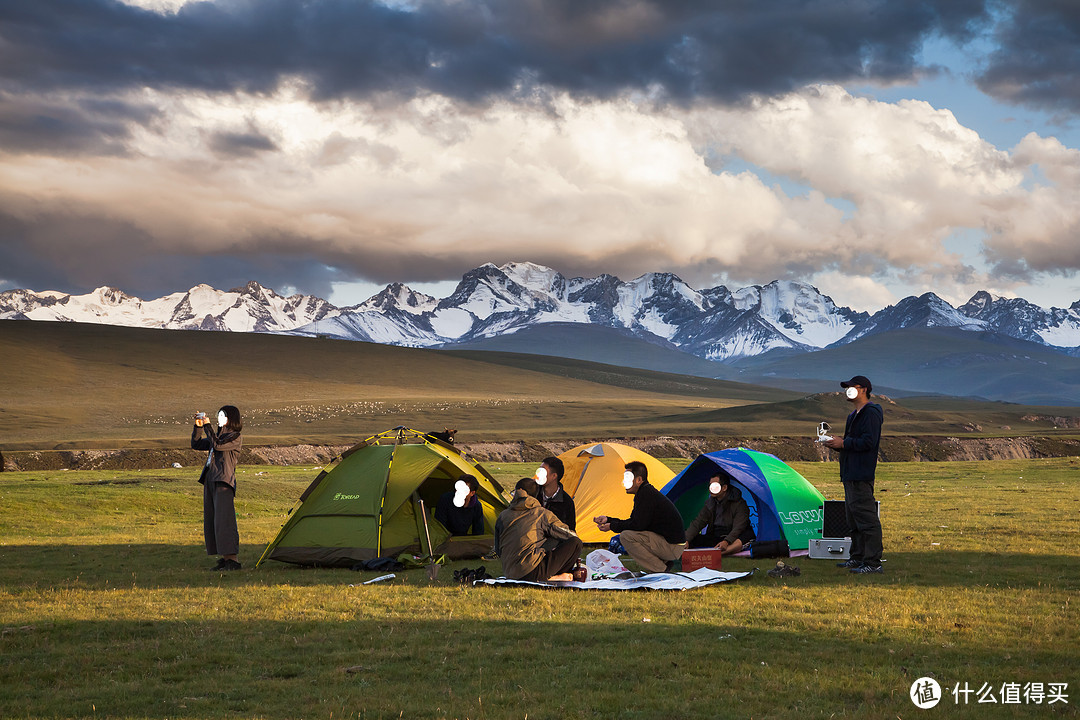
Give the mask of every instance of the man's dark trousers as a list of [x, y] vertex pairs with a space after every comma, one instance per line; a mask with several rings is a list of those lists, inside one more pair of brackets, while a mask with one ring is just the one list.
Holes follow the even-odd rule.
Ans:
[[874, 483], [865, 481], [848, 482], [844, 481], [846, 518], [851, 532], [852, 544], [849, 556], [851, 560], [874, 566], [880, 566], [883, 548], [882, 529], [874, 495]]
[[561, 541], [553, 550], [547, 552], [544, 558], [537, 567], [521, 579], [526, 581], [545, 582], [549, 577], [571, 571], [580, 555], [583, 548], [583, 542], [576, 536]]

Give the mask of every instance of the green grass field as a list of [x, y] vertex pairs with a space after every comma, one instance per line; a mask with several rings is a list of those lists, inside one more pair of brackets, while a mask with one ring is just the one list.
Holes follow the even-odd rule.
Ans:
[[[855, 578], [824, 560], [794, 559], [803, 575], [778, 581], [764, 574], [773, 562], [731, 558], [724, 569], [761, 569], [747, 581], [682, 593], [607, 593], [456, 586], [450, 566], [432, 583], [422, 569], [400, 573], [393, 582], [362, 586], [376, 574], [299, 568], [272, 562], [250, 569], [316, 471], [311, 468], [241, 467], [237, 504], [245, 571], [221, 574], [205, 570], [213, 563], [201, 551], [201, 495], [194, 470], [3, 473], [0, 482], [0, 718], [752, 718], [1077, 717], [1080, 704], [1078, 605], [1080, 545], [1078, 459], [970, 463], [890, 463], [879, 466], [878, 490], [885, 532], [886, 575]], [[957, 683], [975, 688], [1013, 683], [1067, 683], [1068, 703], [957, 704], [949, 692]], [[907, 697], [914, 679], [935, 677], [947, 693], [938, 708], [919, 711]], [[793, 465], [830, 498], [842, 497], [835, 463]], [[489, 469], [508, 484], [533, 466], [490, 464]]]

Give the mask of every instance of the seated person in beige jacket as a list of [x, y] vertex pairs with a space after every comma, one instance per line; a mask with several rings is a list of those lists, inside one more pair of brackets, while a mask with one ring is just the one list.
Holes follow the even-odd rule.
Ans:
[[536, 498], [538, 487], [533, 478], [523, 478], [517, 483], [513, 500], [497, 519], [494, 534], [494, 549], [501, 559], [504, 576], [510, 579], [533, 581], [572, 581], [571, 571], [580, 556], [582, 543], [578, 536], [549, 510], [544, 509]]

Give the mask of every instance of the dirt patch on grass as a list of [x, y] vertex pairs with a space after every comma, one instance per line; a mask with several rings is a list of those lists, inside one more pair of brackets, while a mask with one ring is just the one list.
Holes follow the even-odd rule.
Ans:
[[250, 449], [250, 453], [261, 461], [257, 464], [282, 465], [302, 465], [325, 464], [333, 460], [350, 447], [349, 445], [320, 446], [316, 445], [296, 445], [298, 446], [262, 447], [255, 447]]

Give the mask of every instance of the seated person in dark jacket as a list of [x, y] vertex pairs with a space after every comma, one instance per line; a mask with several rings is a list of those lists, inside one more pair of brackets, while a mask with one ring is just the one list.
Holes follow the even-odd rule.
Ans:
[[434, 516], [453, 536], [484, 534], [484, 519], [482, 506], [477, 496], [479, 484], [474, 475], [461, 475], [455, 485], [455, 491], [448, 491], [439, 498]]
[[536, 483], [540, 487], [536, 498], [544, 508], [550, 511], [571, 529], [576, 532], [576, 511], [574, 501], [560, 484], [565, 471], [564, 464], [560, 458], [552, 456], [544, 459], [536, 474]]
[[744, 546], [755, 538], [750, 519], [748, 506], [738, 489], [730, 485], [727, 477], [719, 474], [710, 479], [710, 496], [695, 519], [686, 530], [687, 548], [715, 548], [721, 550], [722, 555], [729, 555], [739, 552]]
[[627, 493], [634, 495], [633, 507], [630, 518], [624, 520], [601, 515], [593, 518], [601, 532], [613, 531], [619, 533], [620, 542], [634, 561], [647, 572], [662, 572], [677, 569], [685, 543], [684, 527], [681, 516], [673, 503], [648, 482], [646, 466], [637, 460], [626, 464], [623, 483]]

